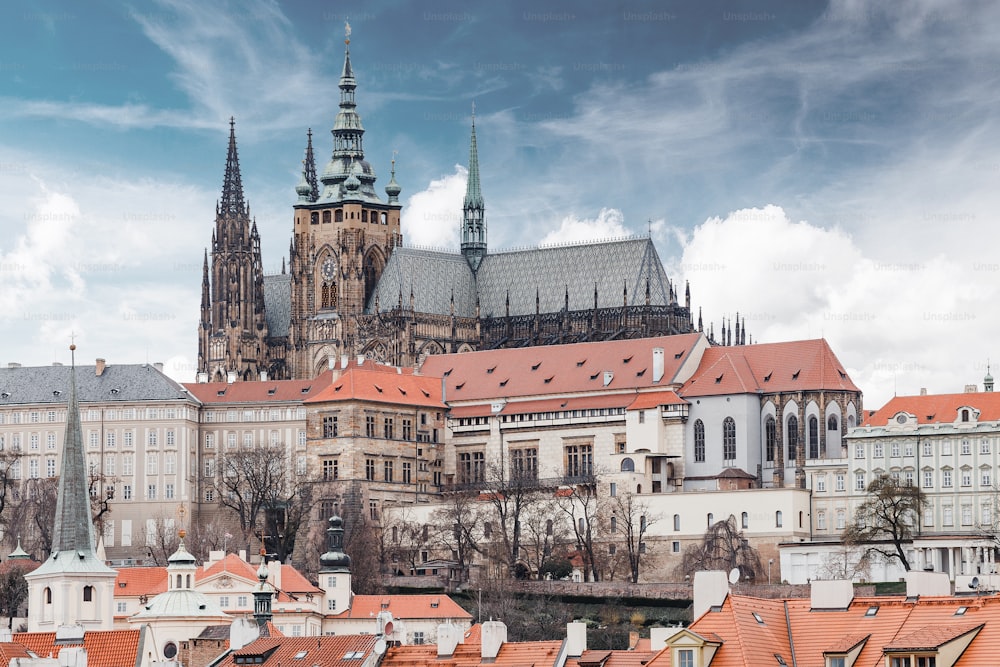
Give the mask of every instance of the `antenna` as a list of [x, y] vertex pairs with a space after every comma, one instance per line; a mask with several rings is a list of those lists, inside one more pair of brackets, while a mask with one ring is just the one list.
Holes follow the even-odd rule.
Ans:
[[734, 567], [729, 571], [728, 579], [730, 584], [734, 584], [738, 583], [740, 576], [740, 571], [738, 567]]

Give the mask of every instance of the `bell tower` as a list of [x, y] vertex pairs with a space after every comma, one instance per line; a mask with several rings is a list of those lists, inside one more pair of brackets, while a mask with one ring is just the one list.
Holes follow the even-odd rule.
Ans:
[[212, 236], [211, 265], [206, 251], [203, 269], [202, 298], [199, 344], [198, 372], [205, 375], [209, 381], [256, 380], [269, 370], [268, 349], [265, 340], [268, 334], [265, 316], [263, 276], [259, 235], [243, 193], [235, 133], [235, 121], [231, 118], [228, 152], [221, 198], [217, 205], [215, 229]]
[[325, 369], [329, 360], [345, 354], [365, 353], [364, 342], [357, 339], [357, 318], [362, 315], [393, 249], [402, 243], [399, 196], [401, 189], [395, 180], [395, 164], [386, 192], [388, 200], [384, 202], [375, 191], [376, 174], [363, 151], [364, 128], [355, 101], [356, 82], [350, 52], [350, 28], [347, 24], [344, 61], [339, 85], [340, 97], [339, 110], [332, 129], [333, 149], [331, 157], [316, 182], [310, 133], [300, 182], [296, 187], [297, 200], [294, 206], [293, 234], [290, 248], [291, 306], [288, 346], [291, 375], [296, 378], [313, 377]]

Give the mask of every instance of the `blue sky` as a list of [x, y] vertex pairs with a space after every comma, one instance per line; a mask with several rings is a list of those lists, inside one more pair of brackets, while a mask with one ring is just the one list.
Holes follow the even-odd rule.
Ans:
[[475, 107], [491, 249], [651, 232], [670, 275], [691, 282], [693, 301], [715, 325], [740, 311], [756, 341], [826, 336], [866, 395], [867, 407], [876, 408], [894, 393], [959, 391], [982, 378], [988, 358], [1000, 359], [993, 332], [1000, 326], [1000, 232], [994, 222], [1000, 177], [1000, 35], [1000, 8], [989, 2], [766, 2], [444, 2], [233, 2], [153, 1], [133, 4], [96, 0], [89, 3], [10, 1], [0, 11], [0, 331], [5, 360], [35, 365], [64, 360], [71, 330], [86, 358], [101, 356], [115, 362], [162, 361], [175, 378], [193, 378], [202, 252], [210, 240], [224, 166], [229, 116], [235, 116], [245, 190], [262, 236], [265, 268], [278, 271], [290, 237], [291, 209], [307, 128], [313, 128], [320, 165], [329, 157], [346, 19], [353, 28], [351, 48], [368, 156], [384, 188], [395, 150], [408, 244], [456, 247], [472, 102]]

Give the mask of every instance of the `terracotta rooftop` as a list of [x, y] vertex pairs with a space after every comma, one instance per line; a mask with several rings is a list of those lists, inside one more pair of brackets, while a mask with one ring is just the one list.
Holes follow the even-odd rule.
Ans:
[[355, 400], [442, 409], [446, 407], [441, 399], [441, 378], [428, 375], [415, 375], [408, 371], [389, 366], [365, 367], [351, 368], [327, 384], [321, 391], [305, 400], [307, 404], [338, 401]]
[[[225, 573], [231, 576], [238, 577], [256, 584], [258, 565], [251, 564], [234, 554], [226, 554], [225, 558], [215, 562], [207, 567], [201, 567], [196, 573], [196, 583]], [[291, 565], [281, 563], [279, 592], [275, 599], [277, 603], [293, 601], [289, 594], [309, 594], [322, 595], [323, 591], [309, 582], [303, 575]]]
[[299, 402], [317, 394], [331, 383], [332, 371], [326, 371], [316, 378], [308, 380], [283, 380], [227, 382], [187, 383], [183, 385], [194, 397], [206, 404], [219, 404], [238, 403], [243, 404], [285, 402]]
[[117, 569], [118, 575], [115, 582], [114, 593], [116, 597], [147, 595], [151, 597], [167, 590], [167, 573], [165, 567], [130, 567]]
[[551, 667], [555, 662], [563, 641], [548, 641], [503, 643], [496, 658], [483, 660], [481, 643], [467, 640], [459, 644], [451, 656], [439, 658], [435, 644], [397, 646], [389, 649], [382, 660], [381, 667], [425, 667], [432, 664], [438, 667], [478, 667], [482, 665], [497, 665], [511, 667]]
[[[446, 378], [446, 399], [449, 403], [459, 401], [488, 400], [498, 396], [521, 397], [598, 391], [617, 391], [656, 387], [668, 387], [687, 378], [677, 377], [698, 348], [706, 344], [702, 334], [685, 334], [674, 336], [494, 350], [454, 354], [430, 355], [420, 370], [425, 375]], [[658, 384], [653, 381], [653, 348], [664, 348], [664, 375]], [[605, 372], [611, 372], [610, 382], [605, 386]]]
[[[82, 646], [87, 650], [87, 667], [118, 667], [136, 665], [141, 643], [141, 629], [128, 630], [86, 631]], [[67, 645], [55, 645], [55, 632], [38, 632], [34, 633], [15, 633], [12, 640], [41, 657], [58, 656], [59, 650]]]
[[426, 619], [430, 618], [451, 619], [472, 619], [472, 615], [466, 611], [447, 595], [356, 595], [352, 597], [351, 608], [336, 616], [337, 618], [350, 619], [361, 618], [365, 619], [374, 618], [380, 611], [389, 610], [396, 619]]
[[882, 407], [867, 416], [863, 421], [864, 426], [881, 426], [892, 425], [896, 416], [902, 412], [915, 416], [919, 424], [944, 423], [956, 423], [961, 421], [961, 408], [968, 407], [974, 411], [978, 411], [978, 415], [970, 415], [970, 419], [982, 422], [1000, 420], [1000, 393], [990, 392], [976, 392], [974, 393], [940, 394], [931, 394], [919, 396], [895, 396]]
[[275, 636], [260, 638], [241, 648], [230, 653], [220, 662], [216, 663], [217, 667], [228, 667], [237, 663], [244, 664], [248, 659], [253, 664], [276, 665], [322, 665], [326, 667], [361, 667], [372, 652], [376, 639], [375, 635], [336, 635], [329, 636], [295, 637]]
[[681, 397], [706, 396], [741, 393], [766, 393], [805, 390], [829, 390], [860, 391], [850, 378], [824, 338], [779, 343], [713, 347], [706, 350], [697, 371], [684, 385], [680, 391]]

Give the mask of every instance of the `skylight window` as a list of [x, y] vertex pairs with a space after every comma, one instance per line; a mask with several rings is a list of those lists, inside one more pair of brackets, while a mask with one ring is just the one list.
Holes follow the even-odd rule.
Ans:
[[873, 605], [867, 609], [865, 613], [865, 617], [873, 617], [877, 614], [879, 610], [879, 606]]
[[961, 606], [956, 610], [954, 615], [959, 616], [963, 616], [967, 612], [968, 608], [969, 607], [963, 606]]
[[632, 359], [634, 355], [629, 355], [631, 356], [626, 357], [623, 359], [623, 363], [625, 364], [629, 363]]
[[540, 366], [542, 362], [537, 362], [539, 363], [534, 364], [531, 366], [531, 370], [537, 370]]
[[309, 393], [311, 389], [311, 384], [310, 386], [304, 387], [301, 391], [302, 394], [307, 394]]
[[300, 660], [304, 658], [308, 654], [308, 650], [301, 650], [294, 655], [294, 659]]
[[793, 380], [798, 379], [801, 369], [798, 369], [800, 370], [796, 370], [792, 375], [792, 378]]
[[753, 617], [758, 624], [761, 625], [765, 625], [764, 621], [760, 615], [756, 612], [751, 612]]

